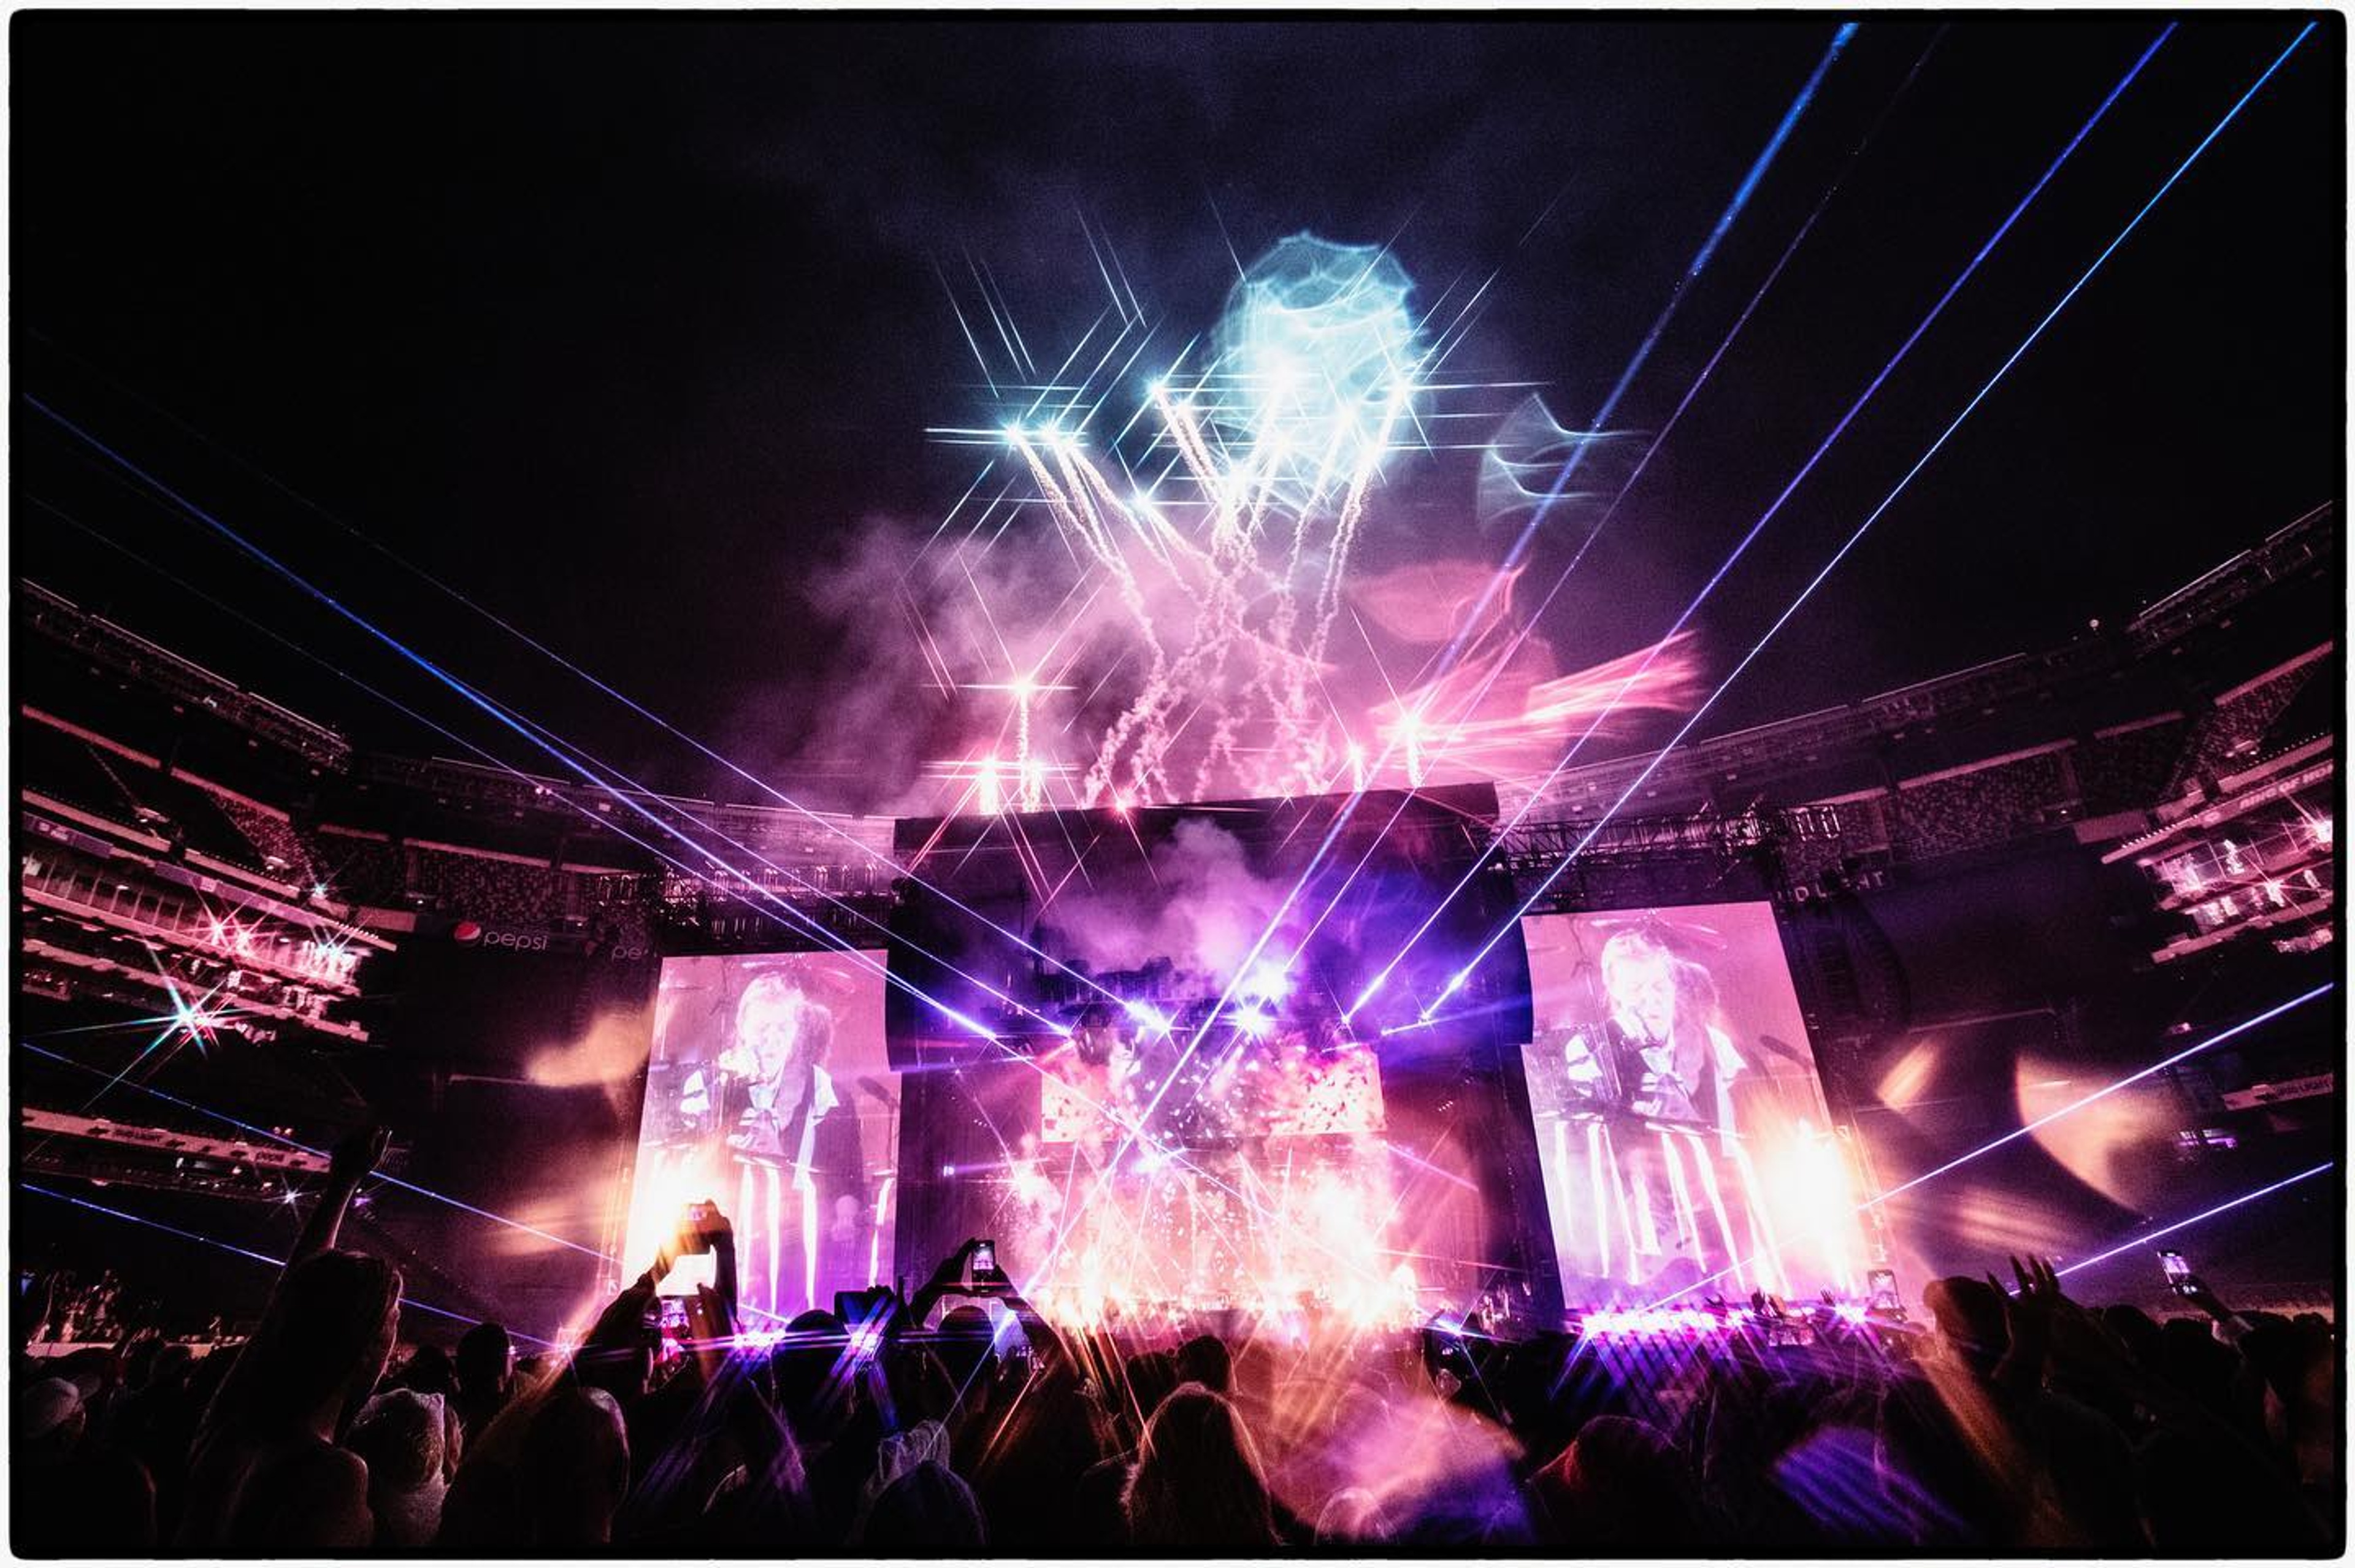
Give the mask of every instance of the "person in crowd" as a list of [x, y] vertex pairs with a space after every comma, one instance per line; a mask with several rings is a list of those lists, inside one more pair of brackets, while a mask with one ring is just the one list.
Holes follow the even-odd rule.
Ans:
[[11, 1480], [15, 1508], [12, 1544], [25, 1555], [144, 1555], [155, 1547], [155, 1494], [148, 1471], [135, 1457], [102, 1441], [91, 1427], [91, 1402], [80, 1383], [53, 1375], [33, 1381], [17, 1390], [12, 1411]]
[[1691, 1514], [1684, 1500], [1689, 1483], [1682, 1460], [1665, 1434], [1637, 1418], [1606, 1414], [1591, 1418], [1561, 1455], [1538, 1473], [1534, 1488], [1550, 1541], [1610, 1555], [1673, 1549], [1692, 1544]]
[[1147, 1552], [1187, 1547], [1214, 1549], [1228, 1554], [1263, 1554], [1280, 1545], [1256, 1445], [1227, 1399], [1197, 1383], [1186, 1383], [1164, 1400], [1147, 1425], [1124, 1499], [1130, 1545]]
[[180, 1550], [206, 1555], [309, 1554], [364, 1549], [374, 1541], [366, 1463], [343, 1444], [349, 1423], [379, 1378], [396, 1342], [402, 1277], [396, 1268], [374, 1257], [334, 1248], [350, 1199], [388, 1146], [383, 1129], [369, 1129], [336, 1147], [323, 1191], [255, 1332], [216, 1392], [197, 1437], [177, 1539]]
[[1177, 1352], [1177, 1372], [1180, 1381], [1196, 1383], [1223, 1396], [1232, 1393], [1233, 1357], [1226, 1344], [1215, 1335], [1203, 1334], [1188, 1340]]
[[882, 1557], [974, 1555], [989, 1549], [980, 1507], [971, 1488], [954, 1472], [935, 1459], [928, 1459], [910, 1467], [882, 1488], [850, 1546]]
[[514, 1345], [507, 1328], [493, 1321], [473, 1325], [460, 1339], [453, 1362], [455, 1388], [454, 1408], [464, 1427], [472, 1433], [485, 1430], [512, 1393], [516, 1371]]
[[421, 1393], [440, 1396], [446, 1401], [454, 1398], [457, 1386], [451, 1356], [438, 1345], [426, 1344], [416, 1347], [397, 1371], [388, 1375], [384, 1381], [387, 1387], [407, 1389]]
[[[2172, 1320], [2071, 1302], [2049, 1263], [2014, 1262], [2008, 1280], [1955, 1275], [1928, 1285], [1924, 1318], [1848, 1326], [1826, 1307], [1805, 1345], [1743, 1329], [1666, 1344], [1544, 1333], [1516, 1343], [1380, 1336], [1307, 1340], [1196, 1318], [1059, 1331], [964, 1246], [908, 1304], [889, 1292], [756, 1334], [740, 1325], [729, 1221], [709, 1206], [602, 1311], [578, 1346], [517, 1369], [506, 1328], [476, 1326], [447, 1368], [413, 1352], [389, 1378], [401, 1282], [386, 1264], [334, 1246], [342, 1209], [382, 1146], [366, 1137], [337, 1150], [324, 1196], [250, 1341], [194, 1352], [133, 1332], [122, 1345], [19, 1355], [12, 1410], [13, 1545], [30, 1555], [203, 1554], [669, 1555], [1273, 1554], [1322, 1551], [1604, 1553], [2324, 1555], [2339, 1547], [2336, 1332], [2329, 1319], [2235, 1311], [2194, 1280]], [[719, 1283], [688, 1297], [684, 1338], [661, 1332], [658, 1296], [690, 1240], [719, 1253]]]

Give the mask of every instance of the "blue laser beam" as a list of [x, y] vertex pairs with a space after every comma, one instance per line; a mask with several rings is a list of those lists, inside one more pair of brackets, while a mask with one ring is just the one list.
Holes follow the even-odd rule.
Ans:
[[[580, 1247], [579, 1243], [569, 1243], [562, 1238], [557, 1237], [521, 1223], [467, 1204], [463, 1201], [421, 1187], [395, 1179], [388, 1177], [383, 1179], [396, 1185], [416, 1192], [422, 1196], [451, 1204], [498, 1223], [511, 1225], [579, 1250], [591, 1251]], [[421, 723], [438, 731], [468, 749], [472, 750], [496, 765], [503, 766], [495, 756], [480, 748], [474, 746], [464, 738], [438, 724], [429, 718], [419, 713], [384, 693], [378, 691], [344, 671], [337, 670], [363, 690], [376, 697]], [[266, 1129], [257, 1128], [208, 1108], [168, 1095], [160, 1091], [150, 1090], [142, 1085], [133, 1084], [133, 1087], [207, 1115], [212, 1116], [241, 1129], [254, 1132], [260, 1136], [274, 1138], [293, 1147], [304, 1148], [304, 1146], [293, 1144], [291, 1140], [282, 1138]], [[1046, 1074], [1046, 1070], [1028, 1055], [1012, 1051], [995, 1040], [993, 1035], [978, 1023], [969, 1019], [965, 1019], [937, 1003], [932, 1003], [935, 1007], [992, 1043], [997, 1044], [1000, 1050], [1010, 1060], [1042, 1076]], [[1211, 1175], [1180, 1157], [1178, 1162], [1182, 1166], [1222, 1190], [1231, 1192], [1255, 1212], [1261, 1212], [1260, 1207], [1252, 1203], [1248, 1195], [1236, 1191]], [[687, 863], [668, 855], [657, 846], [649, 844], [631, 834], [624, 828], [615, 828], [623, 837], [630, 841], [648, 849], [653, 854], [666, 862], [684, 871], [693, 870]], [[86, 1072], [97, 1072], [99, 1070], [71, 1061], [71, 1059], [59, 1056], [53, 1052], [41, 1051], [38, 1053], [48, 1056]], [[1109, 1112], [1106, 1107], [1098, 1103], [1089, 1100], [1086, 1102], [1092, 1109], [1110, 1115], [1116, 1123], [1122, 1120], [1116, 1113]], [[45, 501], [39, 504], [70, 524], [74, 522], [70, 517], [49, 507]], [[278, 640], [298, 652], [312, 657], [307, 651], [280, 636]], [[612, 1263], [620, 1261], [604, 1254], [591, 1251], [590, 1254], [598, 1257], [601, 1261]], [[871, 961], [865, 960], [865, 955], [855, 949], [848, 949], [852, 956], [869, 963], [871, 968]], [[132, 559], [152, 566], [135, 553], [125, 550], [123, 553], [130, 555]], [[256, 625], [256, 629], [269, 635], [278, 636], [268, 628]], [[239, 613], [227, 606], [218, 606], [229, 613], [238, 616]], [[573, 808], [583, 815], [587, 815], [585, 809], [575, 804]], [[509, 767], [506, 771], [519, 778], [524, 776]], [[317, 1153], [317, 1151], [304, 1149], [304, 1152]], [[922, 995], [920, 991], [914, 993], [922, 998]], [[1130, 1127], [1132, 1133], [1141, 1129]], [[121, 546], [115, 544], [114, 549], [123, 549]], [[250, 625], [250, 618], [240, 616], [240, 619], [248, 619]], [[93, 535], [103, 539], [103, 535]], [[208, 597], [198, 592], [198, 597]], [[38, 1051], [38, 1048], [29, 1047], [27, 1048]], [[106, 540], [110, 545], [114, 543], [111, 540]], [[77, 527], [81, 527], [77, 523], [73, 524]], [[332, 669], [337, 667], [328, 666]], [[952, 971], [961, 974], [963, 971]], [[1000, 995], [993, 991], [992, 995]], [[988, 989], [986, 985], [982, 988]]]
[[[19, 1182], [21, 1189], [121, 1221], [162, 1232], [270, 1266], [284, 1268], [286, 1260], [149, 1218], [50, 1189], [31, 1181]], [[404, 1295], [400, 1302], [401, 1307], [471, 1325], [481, 1320], [478, 1314], [455, 1312]], [[556, 1342], [513, 1328], [509, 1331], [518, 1338], [549, 1349], [559, 1349]]]
[[1885, 1191], [1864, 1206], [1870, 1210], [1984, 1155], [2030, 1135], [2053, 1122], [2134, 1083], [2146, 1079], [2334, 991], [2335, 984], [2327, 982], [2271, 1008], [2047, 1114], [1960, 1157]]
[[[190, 517], [201, 523], [431, 676], [482, 712], [521, 737], [668, 837], [701, 854], [709, 848], [677, 830], [588, 764], [597, 760], [527, 718], [517, 715], [410, 647], [104, 443], [34, 397], [27, 396], [27, 404], [121, 467]], [[982, 1038], [994, 1039], [996, 1033], [865, 956], [847, 940], [770, 891], [754, 885], [749, 888], [787, 920], [877, 973], [887, 985], [896, 985], [937, 1013]], [[759, 862], [879, 930], [880, 924], [844, 900], [687, 813], [697, 825]], [[472, 741], [399, 704], [394, 704], [519, 780], [527, 776]], [[618, 827], [622, 836], [678, 869], [691, 873], [694, 868]], [[1054, 1022], [1008, 997], [992, 991], [1015, 1010], [1055, 1029]], [[565, 801], [575, 812], [589, 815], [578, 803]], [[615, 773], [642, 794], [652, 794]]]
[[[1814, 97], [1826, 74], [1858, 28], [1857, 23], [1843, 23], [1691, 261], [1672, 288], [1669, 298], [1646, 332], [1591, 422], [1598, 430], [1606, 426], [1679, 308]], [[1583, 459], [1588, 443], [1577, 444], [1536, 507], [1464, 623], [1465, 629], [1481, 624], [1487, 604], [1511, 575]], [[1466, 633], [1461, 631], [1441, 656], [1442, 669], [1451, 667]]]
[[[2044, 1125], [2101, 1098], [2107, 1093], [2301, 1006], [2334, 987], [2328, 983], [2241, 1023], [2148, 1069], [2137, 1072], [2032, 1123], [2030, 1127]], [[2027, 1127], [1994, 1140], [1914, 1179], [1854, 1206], [1852, 1214], [1864, 1214], [1893, 1196], [1958, 1169], [2031, 1129]], [[1765, 1254], [1762, 1249], [1698, 1280], [1677, 1288], [1650, 1305], [1659, 1306], [1711, 1285], [1753, 1264]]]
[[[1512, 917], [1518, 922], [1654, 773], [1869, 531], [2055, 320], [2305, 40], [2318, 24], [2309, 23], [2256, 79], [2013, 349], [1994, 372], [1722, 680], [1568, 855], [1551, 869]], [[1491, 935], [1474, 959], [1475, 965], [1511, 925]], [[1525, 813], [1543, 791], [1543, 784], [1521, 810]], [[1550, 784], [1561, 764], [1544, 782]]]
[[[1811, 454], [1740, 540], [1677, 618], [1653, 655], [1647, 655], [1620, 689], [1622, 693], [1632, 688], [1657, 658], [1657, 650], [1681, 632], [1799, 487], [1841, 437], [1953, 300], [2068, 161], [2173, 32], [2175, 25], [2170, 23], [2152, 40], [2105, 97], [1936, 300], [1882, 367], [1853, 401]], [[1386, 983], [1391, 974], [1435, 923], [1440, 915], [1485, 869], [1490, 851], [1484, 851], [1414, 930], [1396, 955], [1377, 973], [1348, 1011], [1351, 1014], [1363, 1008]], [[1585, 744], [1617, 709], [1616, 697], [1598, 713], [1501, 830], [1508, 833], [1534, 808], [1551, 782], [1579, 755]], [[1583, 554], [1583, 547], [1553, 586], [1556, 592]], [[1463, 982], [1461, 976], [1431, 1004], [1434, 1010]], [[1471, 965], [1465, 965], [1465, 976], [1499, 937], [1492, 937]], [[1557, 485], [1567, 481], [1569, 470], [1582, 453], [1582, 447], [1574, 453]], [[1443, 663], [1452, 658], [1459, 649], [1453, 644], [1442, 656]], [[1564, 867], [1585, 847], [1583, 842], [1561, 863]], [[1499, 578], [1512, 568], [1511, 560], [1499, 568]], [[1712, 703], [1724, 688], [1722, 684], [1709, 700]], [[1678, 739], [1690, 729], [1689, 720]]]
[[1608, 529], [1626, 498], [1790, 263], [1916, 80], [1947, 30], [1942, 27], [1930, 41], [1792, 238], [1660, 428], [1654, 434], [1595, 524], [1587, 533], [1541, 600], [1533, 608], [1481, 684], [1462, 705], [1457, 721], [1433, 752], [1443, 757], [1521, 647], [1535, 634], [1545, 614], [1597, 541]]
[[[1018, 933], [1005, 927], [955, 897], [945, 890], [932, 886], [919, 874], [900, 866], [889, 857], [848, 832], [837, 821], [809, 808], [700, 740], [645, 706], [541, 641], [477, 602], [449, 583], [408, 561], [391, 549], [335, 516], [318, 504], [301, 495], [266, 474], [262, 477], [279, 490], [317, 515], [332, 522], [347, 533], [368, 544], [371, 549], [487, 621], [602, 694], [617, 702], [637, 716], [647, 720], [761, 792], [765, 795], [846, 844], [866, 858], [886, 867], [897, 874], [909, 876], [928, 891], [967, 916], [979, 922], [990, 931], [1014, 944], [1059, 972], [1077, 980], [1110, 999], [1116, 999], [1084, 972], [1073, 968], [1031, 944]], [[175, 503], [217, 528], [225, 527], [72, 425], [29, 396], [27, 401], [92, 445], [170, 497]], [[859, 912], [828, 892], [813, 885], [812, 890], [858, 916]], [[497, 765], [505, 765], [470, 744], [471, 749]], [[419, 657], [396, 643], [391, 645], [411, 659]], [[307, 591], [315, 593], [317, 590], [296, 577], [296, 581]], [[272, 565], [282, 574], [288, 574], [289, 570], [272, 560]], [[690, 819], [709, 831], [709, 826], [690, 815]], [[755, 854], [756, 859], [776, 869], [784, 870]], [[368, 626], [372, 634], [383, 639], [386, 635]], [[450, 736], [463, 745], [469, 745], [461, 737]], [[439, 725], [433, 725], [446, 735], [452, 733]], [[231, 538], [243, 548], [248, 548], [232, 534]], [[200, 432], [191, 432], [204, 441]], [[184, 428], [188, 428], [181, 421], [174, 420]], [[601, 785], [612, 793], [610, 785]], [[207, 439], [207, 445], [216, 444]], [[987, 472], [988, 465], [985, 465], [984, 474]]]
[[2336, 1160], [2326, 1160], [2303, 1171], [2259, 1188], [2154, 1231], [2143, 1232], [2132, 1240], [2054, 1271], [2057, 1276], [2064, 1276], [2093, 1266], [2127, 1252], [2141, 1249], [2153, 1241], [2184, 1230], [2333, 1169]]
[[[374, 1179], [392, 1187], [416, 1194], [504, 1227], [517, 1230], [602, 1262], [618, 1261], [594, 1248], [386, 1173], [376, 1172]], [[230, 1115], [144, 1083], [129, 1083], [123, 1085], [131, 1091], [199, 1115], [269, 1142], [322, 1159], [329, 1158], [329, 1151], [313, 1147], [267, 1127], [250, 1124]], [[16, 1048], [80, 1071], [103, 1076], [102, 1070], [21, 1039]]]
[[[591, 1250], [580, 1247], [579, 1243], [570, 1243], [562, 1238], [555, 1237], [547, 1232], [538, 1231], [536, 1228], [524, 1225], [519, 1221], [515, 1221], [484, 1210], [477, 1209], [460, 1200], [401, 1180], [388, 1177], [383, 1179], [393, 1184], [417, 1192], [421, 1195], [451, 1204], [467, 1211], [477, 1214], [495, 1222], [511, 1225], [520, 1228], [550, 1240], [556, 1241], [560, 1244], [570, 1246], [578, 1250], [585, 1251], [605, 1262], [616, 1262], [606, 1254], [595, 1253]], [[522, 778], [526, 776], [499, 762], [496, 757], [481, 748], [474, 745], [464, 738], [423, 715], [419, 713], [384, 693], [378, 691], [346, 672], [338, 670], [349, 679], [365, 690], [420, 722], [437, 731], [481, 756], [495, 765], [499, 766], [517, 778]], [[1044, 1075], [1046, 1071], [1028, 1056], [1007, 1049], [999, 1042], [996, 1041], [994, 1033], [979, 1023], [967, 1019], [932, 999], [909, 983], [901, 981], [902, 986], [920, 999], [924, 1001], [946, 1016], [958, 1022], [979, 1036], [994, 1044], [998, 1044], [1001, 1051], [1011, 1060], [1018, 1062], [1035, 1072]], [[265, 1129], [255, 1128], [247, 1124], [240, 1122], [220, 1113], [208, 1110], [208, 1108], [165, 1094], [160, 1091], [146, 1090], [143, 1085], [133, 1084], [133, 1087], [186, 1106], [201, 1114], [210, 1115], [245, 1130], [256, 1132], [260, 1136], [274, 1138], [292, 1147], [301, 1148], [304, 1146], [295, 1145], [289, 1140], [282, 1138]], [[691, 872], [693, 869], [686, 862], [667, 854], [657, 846], [651, 844], [629, 833], [627, 829], [616, 827], [613, 830], [619, 832], [624, 838], [644, 848], [659, 859], [679, 869]], [[1248, 1207], [1258, 1212], [1258, 1206], [1252, 1204], [1247, 1195], [1236, 1192], [1206, 1171], [1201, 1170], [1181, 1157], [1178, 1163], [1223, 1190], [1231, 1192]], [[854, 958], [867, 964], [869, 968], [876, 968], [871, 960], [867, 959], [863, 954], [843, 943], [844, 949]], [[1019, 1004], [1013, 1003], [1011, 998], [1006, 997], [1000, 993], [992, 990], [984, 983], [975, 980], [974, 983], [980, 986], [986, 990], [990, 990], [990, 994], [996, 996], [1019, 1010], [1026, 1011], [1029, 1009], [1020, 1008]], [[85, 1071], [97, 1072], [82, 1064], [70, 1062], [70, 1059], [57, 1056], [56, 1059], [81, 1068]], [[576, 803], [567, 803], [571, 805], [576, 811], [587, 816], [586, 808], [581, 806]], [[841, 939], [825, 932], [821, 929], [820, 933], [827, 936], [828, 940], [839, 943]], [[1104, 1111], [1105, 1107], [1090, 1101], [1091, 1106], [1099, 1111]], [[258, 630], [262, 630], [266, 635], [278, 635], [267, 628], [256, 626]], [[295, 646], [297, 652], [304, 652], [309, 657], [306, 651], [294, 645], [288, 643], [288, 646]], [[1130, 1127], [1132, 1137], [1142, 1127]], [[1058, 1032], [1063, 1032], [1059, 1026], [1054, 1026], [1050, 1020], [1041, 1020], [1050, 1022], [1050, 1027], [1057, 1028]], [[888, 981], [896, 978], [886, 972], [884, 976]], [[39, 1053], [55, 1057], [55, 1053], [49, 1052]], [[550, 737], [561, 743], [561, 737]], [[955, 971], [952, 965], [952, 972], [963, 975], [963, 971]], [[794, 912], [789, 905], [784, 907], [790, 912]], [[317, 1151], [304, 1149], [304, 1152], [317, 1153]], [[237, 614], [236, 611], [229, 610], [229, 613]], [[283, 637], [279, 637], [280, 642], [287, 642]], [[295, 579], [299, 584], [303, 581], [299, 577]], [[762, 859], [754, 853], [754, 859]], [[1116, 1122], [1121, 1119], [1115, 1115], [1114, 1118]], [[386, 635], [381, 633], [377, 633], [380, 637]], [[1113, 993], [1103, 992], [1103, 994], [1109, 996]], [[602, 817], [591, 819], [602, 821]], [[65, 517], [64, 513], [58, 513], [61, 517]], [[527, 719], [523, 722], [531, 723]], [[133, 554], [133, 559], [140, 559]], [[753, 853], [747, 848], [746, 853]], [[802, 916], [803, 919], [807, 920], [807, 916]], [[1039, 1017], [1034, 1013], [1029, 1016]], [[337, 667], [328, 666], [332, 669]], [[730, 843], [736, 842], [729, 838]], [[28, 1046], [28, 1049], [39, 1050]], [[1102, 987], [1095, 987], [1101, 991]], [[307, 582], [302, 585], [308, 587]], [[610, 794], [610, 786], [606, 786]], [[745, 848], [739, 844], [738, 848]], [[970, 980], [971, 976], [964, 976]], [[313, 588], [314, 592], [318, 592]], [[47, 503], [41, 503], [46, 507]], [[722, 835], [723, 839], [727, 837]], [[53, 507], [49, 510], [55, 511]], [[71, 521], [70, 517], [66, 519]], [[228, 610], [226, 606], [221, 607]], [[543, 746], [544, 750], [549, 748]], [[769, 863], [763, 860], [764, 864]]]

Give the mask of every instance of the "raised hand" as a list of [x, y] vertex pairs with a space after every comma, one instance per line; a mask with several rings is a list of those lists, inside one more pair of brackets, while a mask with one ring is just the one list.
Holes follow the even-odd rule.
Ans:
[[330, 1179], [347, 1184], [356, 1184], [372, 1172], [389, 1147], [389, 1129], [373, 1124], [348, 1136], [338, 1143], [331, 1153], [329, 1169]]

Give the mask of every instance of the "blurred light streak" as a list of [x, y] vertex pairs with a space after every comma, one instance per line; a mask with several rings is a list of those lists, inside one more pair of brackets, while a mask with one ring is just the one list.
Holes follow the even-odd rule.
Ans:
[[[2139, 1094], [2121, 1094], [2095, 1109], [2057, 1124], [2041, 1125], [2035, 1141], [2044, 1153], [2084, 1186], [2125, 1207], [2141, 1207], [2152, 1194], [2149, 1189], [2129, 1190], [2137, 1175], [2164, 1186], [2174, 1178], [2147, 1170], [2137, 1157], [2156, 1140], [2171, 1140], [2180, 1123], [2170, 1094], [2155, 1086]], [[2056, 1104], [2056, 1092], [2067, 1091], [2074, 1081], [2059, 1076], [2064, 1066], [2023, 1054], [2015, 1067], [2015, 1101], [2021, 1122], [2041, 1122], [2046, 1107]]]

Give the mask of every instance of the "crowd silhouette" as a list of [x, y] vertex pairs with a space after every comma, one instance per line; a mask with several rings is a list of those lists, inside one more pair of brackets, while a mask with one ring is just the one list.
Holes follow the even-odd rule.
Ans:
[[[385, 1146], [377, 1133], [338, 1148], [322, 1197], [253, 1333], [203, 1356], [148, 1334], [57, 1357], [20, 1343], [14, 1392], [13, 1546], [24, 1555], [623, 1554], [1249, 1555], [1382, 1551], [1632, 1554], [1866, 1552], [2323, 1555], [2341, 1547], [2337, 1335], [2328, 1318], [2236, 1312], [2194, 1280], [2179, 1317], [2078, 1305], [2037, 1259], [1930, 1283], [1918, 1317], [1815, 1315], [1806, 1334], [1689, 1331], [1490, 1338], [1474, 1325], [1382, 1336], [1057, 1329], [967, 1244], [911, 1300], [868, 1291], [783, 1324], [737, 1323], [731, 1227], [706, 1205], [568, 1351], [523, 1357], [496, 1323], [401, 1353], [400, 1275], [386, 1262], [335, 1246], [345, 1207]], [[667, 1307], [662, 1289], [680, 1253], [714, 1253], [718, 1280]]]

